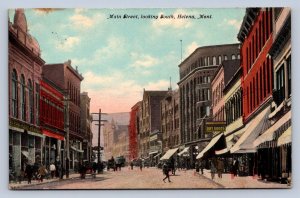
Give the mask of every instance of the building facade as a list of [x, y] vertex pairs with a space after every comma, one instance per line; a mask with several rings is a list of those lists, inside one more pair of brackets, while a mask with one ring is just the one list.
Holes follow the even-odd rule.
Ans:
[[140, 120], [139, 115], [139, 110], [141, 107], [141, 101], [140, 101], [134, 105], [131, 109], [129, 125], [129, 159], [132, 160], [137, 159], [138, 157], [138, 137], [140, 129], [139, 120]]
[[178, 147], [180, 144], [180, 132], [179, 127], [180, 123], [179, 118], [179, 94], [178, 90], [169, 90], [165, 97], [161, 102], [161, 121], [162, 143], [162, 151], [165, 152], [170, 149], [173, 148]]
[[65, 91], [68, 99], [68, 117], [69, 125], [68, 123], [69, 137], [69, 156], [66, 156], [67, 158], [69, 157], [69, 168], [77, 170], [79, 161], [82, 160], [83, 154], [82, 146], [84, 135], [81, 131], [80, 108], [80, 86], [83, 79], [82, 75], [77, 71], [79, 70], [73, 68], [70, 59], [64, 63], [50, 64], [44, 65], [43, 70], [43, 77], [48, 80], [53, 82], [56, 86]]
[[179, 65], [180, 81], [178, 82], [180, 99], [180, 122], [181, 144], [185, 147], [190, 147], [189, 151], [190, 153], [190, 164], [193, 165], [198, 151], [202, 150], [212, 136], [212, 134], [205, 133], [204, 126], [205, 121], [212, 117], [211, 112], [211, 80], [220, 64], [225, 60], [239, 59], [240, 55], [239, 44], [229, 44], [225, 45], [222, 45], [199, 47]]
[[41, 163], [43, 153], [42, 152], [44, 137], [39, 127], [39, 112], [40, 84], [42, 71], [42, 67], [45, 62], [41, 57], [39, 44], [35, 38], [29, 33], [26, 18], [23, 9], [15, 9], [14, 22], [8, 22], [8, 37], [9, 39], [8, 46], [9, 96], [9, 168], [17, 174], [25, 168], [25, 164]]
[[39, 117], [40, 123], [40, 128], [44, 136], [43, 153], [44, 153], [42, 163], [48, 167], [49, 167], [51, 163], [55, 163], [58, 167], [62, 161], [65, 156], [64, 150], [65, 144], [65, 132], [64, 128], [65, 124], [64, 119], [64, 99], [63, 92], [57, 88], [50, 82], [44, 79], [40, 83], [40, 99], [39, 103], [40, 107]]
[[140, 134], [140, 150], [141, 158], [149, 158], [150, 144], [150, 133], [158, 131], [160, 131], [161, 123], [161, 115], [160, 111], [161, 109], [160, 105], [160, 101], [164, 98], [167, 92], [168, 91], [148, 91], [144, 90], [142, 103], [141, 112], [141, 118], [142, 122]]
[[292, 172], [292, 165], [291, 152], [292, 148], [291, 141], [291, 83], [291, 18], [291, 8], [273, 8], [269, 11], [272, 12], [273, 36], [272, 34], [273, 43], [269, 53], [273, 60], [274, 81], [273, 79], [274, 86], [273, 95], [273, 101], [271, 107], [271, 111], [272, 111], [268, 117], [271, 123], [271, 127], [267, 130], [256, 139], [254, 143], [257, 148], [258, 159], [262, 159], [259, 163], [259, 168], [258, 170], [261, 178], [271, 180], [278, 180], [282, 182], [287, 182], [287, 178], [291, 178]]
[[83, 160], [91, 161], [92, 151], [92, 141], [93, 135], [91, 129], [92, 115], [91, 117], [90, 110], [90, 106], [91, 98], [89, 97], [87, 92], [84, 92], [80, 94], [80, 101], [81, 117], [80, 115], [81, 123], [81, 131], [83, 135], [83, 138], [82, 149], [84, 152], [83, 156]]

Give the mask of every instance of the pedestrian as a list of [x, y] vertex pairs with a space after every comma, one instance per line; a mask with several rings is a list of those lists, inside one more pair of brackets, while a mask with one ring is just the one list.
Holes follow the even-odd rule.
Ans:
[[216, 168], [216, 164], [215, 159], [212, 159], [210, 162], [211, 175], [212, 181], [214, 179], [215, 175], [216, 171], [217, 172]]
[[26, 166], [25, 173], [27, 177], [28, 183], [29, 184], [31, 184], [31, 182], [33, 171], [33, 167], [28, 163]]
[[38, 170], [38, 174], [40, 175], [40, 182], [43, 182], [43, 180], [46, 174], [47, 174], [47, 170], [43, 164], [42, 163]]
[[198, 161], [196, 161], [195, 164], [195, 173], [199, 175], [201, 174], [199, 174], [200, 170], [200, 166]]
[[237, 159], [234, 159], [233, 161], [232, 168], [233, 176], [237, 176], [238, 171], [239, 167], [239, 163]]
[[131, 160], [130, 167], [131, 165], [131, 170], [133, 170], [133, 162]]
[[200, 160], [199, 164], [201, 172], [202, 176], [203, 175], [204, 163], [204, 161]]
[[171, 183], [169, 173], [169, 168], [167, 163], [165, 162], [163, 165], [162, 169], [163, 171], [164, 176], [165, 174], [165, 178], [163, 180], [165, 183], [165, 179], [168, 179], [169, 183], [170, 181]]
[[140, 171], [142, 171], [143, 165], [142, 161], [140, 161]]
[[224, 163], [222, 159], [220, 158], [218, 158], [217, 163], [217, 167], [218, 177], [221, 178], [222, 178], [222, 174], [224, 170]]
[[52, 180], [53, 179], [55, 175], [56, 171], [56, 168], [53, 162], [52, 164], [51, 162], [50, 167], [50, 171]]

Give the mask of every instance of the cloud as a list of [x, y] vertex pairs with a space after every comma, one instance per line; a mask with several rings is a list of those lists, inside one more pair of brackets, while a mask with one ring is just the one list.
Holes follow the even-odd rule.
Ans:
[[225, 26], [227, 25], [232, 26], [238, 30], [240, 29], [242, 22], [242, 20], [232, 19], [224, 19], [222, 24], [219, 26]]
[[193, 53], [199, 46], [199, 44], [196, 44], [198, 43], [194, 41], [188, 45], [185, 50], [185, 56], [183, 57], [186, 57]]
[[66, 52], [70, 51], [76, 46], [80, 43], [80, 38], [75, 36], [70, 36], [72, 37], [68, 37], [64, 39], [64, 41], [57, 42], [57, 47], [56, 45], [57, 49], [58, 49], [62, 51], [66, 51]]
[[[180, 14], [184, 15], [185, 14], [189, 14], [185, 11], [180, 9], [174, 12], [173, 15], [175, 18], [175, 19], [170, 18], [172, 19], [158, 18], [158, 19], [153, 21], [152, 24], [152, 25], [156, 30], [160, 30], [162, 28], [170, 28], [179, 29], [188, 28], [192, 26], [192, 24], [190, 20], [186, 19], [176, 19], [177, 15]], [[159, 16], [164, 15], [168, 15], [162, 12], [161, 12], [157, 15]]]
[[102, 64], [106, 61], [111, 61], [111, 60], [116, 58], [117, 57], [122, 57], [121, 55], [126, 52], [125, 45], [125, 39], [121, 37], [118, 37], [112, 36], [107, 39], [106, 44], [102, 47], [98, 49], [95, 50], [90, 56], [82, 58], [72, 58], [72, 60], [76, 65], [89, 66], [98, 66]]
[[62, 8], [35, 8], [33, 9], [35, 14], [40, 15], [44, 15], [48, 14], [52, 12], [63, 10]]
[[85, 11], [85, 9], [75, 9], [75, 14], [70, 17], [69, 19], [72, 25], [70, 26], [73, 28], [75, 28], [81, 30], [85, 30], [89, 29], [93, 27], [95, 27], [95, 25], [103, 21], [104, 20], [104, 16], [101, 14], [95, 14], [92, 16], [88, 16], [84, 15]]
[[145, 68], [149, 68], [154, 66], [158, 64], [159, 62], [159, 60], [158, 59], [153, 57], [149, 55], [135, 53], [131, 53], [131, 56], [134, 61], [133, 62], [131, 65], [132, 67], [137, 68], [141, 68], [141, 69]]

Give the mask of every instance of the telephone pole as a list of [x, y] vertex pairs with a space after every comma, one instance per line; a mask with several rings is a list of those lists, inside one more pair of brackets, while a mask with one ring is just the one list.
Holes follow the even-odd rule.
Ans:
[[95, 125], [98, 125], [98, 146], [97, 153], [98, 151], [97, 155], [98, 155], [97, 159], [98, 169], [98, 173], [102, 172], [103, 171], [103, 167], [101, 165], [102, 161], [101, 163], [101, 147], [100, 143], [101, 137], [101, 126], [103, 126], [102, 122], [104, 122], [108, 120], [103, 120], [101, 119], [101, 115], [107, 113], [102, 113], [101, 110], [102, 109], [99, 109], [99, 113], [91, 113], [94, 114], [98, 115], [98, 120], [94, 120], [93, 118], [92, 122], [95, 121], [96, 121], [99, 123]]

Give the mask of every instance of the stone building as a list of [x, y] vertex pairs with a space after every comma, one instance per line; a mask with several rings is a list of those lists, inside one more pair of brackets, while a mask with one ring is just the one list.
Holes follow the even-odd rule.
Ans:
[[211, 118], [211, 80], [218, 66], [225, 60], [239, 59], [240, 55], [239, 44], [227, 44], [225, 45], [220, 45], [199, 47], [191, 54], [179, 65], [180, 81], [178, 82], [180, 99], [180, 122], [181, 144], [185, 147], [190, 147], [189, 151], [190, 153], [190, 160], [189, 164], [193, 165], [198, 151], [202, 150], [212, 136], [212, 134], [205, 133], [204, 126], [205, 121]]
[[91, 129], [92, 115], [91, 117], [90, 110], [90, 105], [91, 97], [90, 99], [87, 92], [84, 92], [80, 94], [80, 99], [81, 117], [80, 115], [81, 123], [81, 130], [83, 137], [83, 141], [82, 150], [84, 151], [83, 155], [83, 159], [86, 160], [90, 161], [91, 160], [92, 152], [92, 141], [93, 135]]
[[161, 105], [160, 101], [166, 96], [167, 91], [148, 91], [144, 90], [141, 111], [141, 118], [142, 122], [140, 134], [140, 157], [143, 158], [149, 158], [150, 144], [150, 133], [155, 133], [160, 130], [161, 126]]
[[18, 174], [21, 169], [24, 170], [25, 163], [40, 163], [42, 159], [42, 150], [44, 137], [39, 127], [39, 112], [40, 85], [42, 70], [42, 68], [45, 62], [41, 57], [41, 53], [39, 45], [36, 39], [29, 33], [25, 14], [23, 9], [16, 9], [15, 12], [13, 22], [8, 21], [8, 50], [9, 94], [9, 168]]
[[80, 109], [80, 86], [83, 79], [82, 75], [77, 71], [79, 70], [73, 68], [71, 64], [71, 60], [69, 60], [64, 63], [52, 64], [47, 64], [43, 66], [43, 77], [48, 80], [53, 82], [56, 86], [65, 91], [68, 98], [69, 110], [69, 125], [68, 123], [69, 129], [69, 160], [70, 164], [69, 165], [70, 169], [74, 169], [77, 170], [79, 161], [82, 160], [83, 154], [82, 146], [84, 135], [81, 131]]

